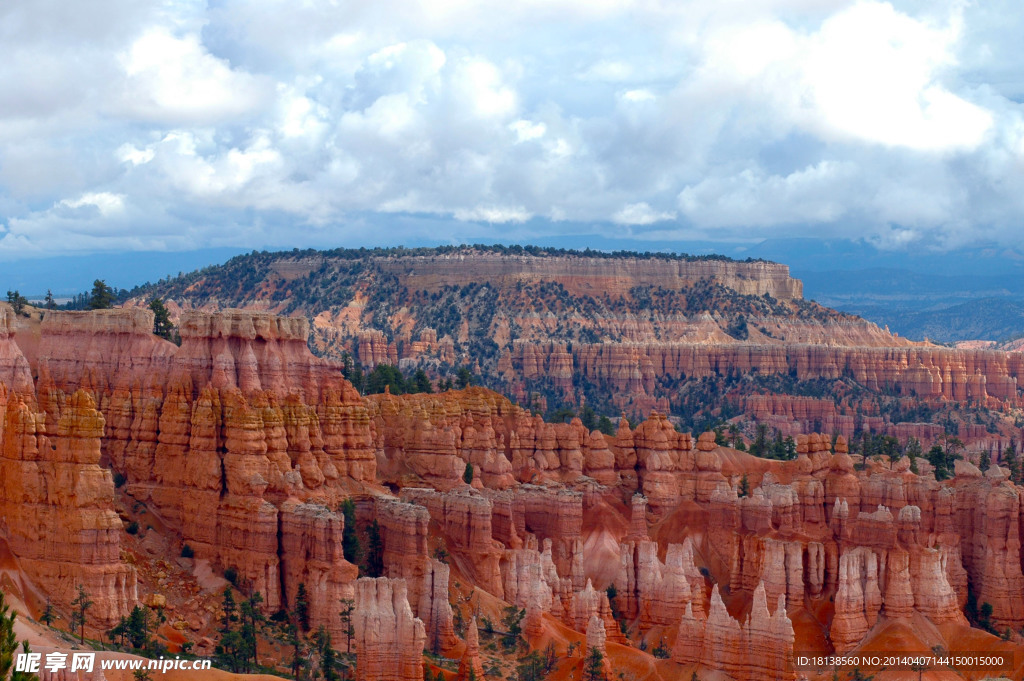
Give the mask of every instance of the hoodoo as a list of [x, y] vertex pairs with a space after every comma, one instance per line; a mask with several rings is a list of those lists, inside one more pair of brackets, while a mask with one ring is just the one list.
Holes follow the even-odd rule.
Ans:
[[[898, 645], [910, 652], [935, 648], [1020, 652], [1024, 583], [1021, 567], [1021, 486], [1013, 460], [962, 457], [987, 439], [935, 438], [933, 449], [902, 454], [906, 443], [862, 430], [871, 415], [857, 401], [750, 393], [729, 405], [747, 412], [690, 433], [670, 403], [633, 420], [595, 410], [544, 418], [539, 398], [514, 400], [479, 385], [437, 392], [426, 373], [416, 394], [389, 386], [371, 395], [351, 358], [392, 356], [391, 342], [354, 327], [361, 346], [343, 362], [312, 354], [324, 327], [266, 312], [186, 310], [179, 315], [180, 347], [152, 335], [153, 313], [142, 309], [46, 313], [31, 363], [19, 347], [10, 309], [0, 304], [0, 539], [30, 611], [45, 599], [67, 617], [81, 588], [92, 600], [86, 626], [91, 635], [112, 629], [138, 606], [160, 608], [173, 624], [158, 630], [162, 641], [214, 651], [233, 601], [227, 590], [320, 652], [332, 647], [356, 679], [410, 681], [447, 669], [447, 678], [486, 680], [510, 664], [531, 664], [530, 649], [563, 678], [582, 674], [599, 652], [605, 673], [642, 669], [650, 681], [722, 675], [737, 681], [797, 678], [796, 652], [826, 655]], [[885, 341], [884, 332], [850, 321], [839, 344], [785, 343], [694, 342], [683, 334], [651, 342], [649, 321], [606, 318], [600, 334], [616, 323], [630, 340], [541, 344], [524, 329], [497, 354], [514, 390], [545, 374], [569, 399], [588, 380], [635, 405], [666, 387], [665, 375], [712, 384], [718, 378], [775, 373], [796, 381], [854, 381], [865, 390], [884, 389], [893, 400], [972, 400], [993, 409], [1018, 402], [1015, 358]], [[799, 286], [777, 267], [666, 262], [645, 270], [641, 261], [623, 260], [601, 270], [563, 259], [510, 261], [496, 256], [480, 262], [502, 291], [554, 277], [570, 296], [591, 296], [598, 290], [634, 297], [658, 275], [692, 288], [710, 272], [743, 295], [803, 310]], [[374, 267], [429, 295], [453, 294], [449, 259], [393, 259]], [[804, 428], [808, 421], [842, 426], [849, 406], [860, 420], [857, 438]], [[455, 348], [453, 337], [429, 335], [415, 349], [420, 359]], [[839, 323], [810, 315], [802, 328]]]

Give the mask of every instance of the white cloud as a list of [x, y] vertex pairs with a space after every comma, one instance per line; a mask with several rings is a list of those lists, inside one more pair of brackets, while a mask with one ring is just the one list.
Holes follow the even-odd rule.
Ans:
[[96, 209], [101, 216], [107, 217], [113, 215], [122, 213], [124, 209], [124, 196], [107, 192], [91, 192], [74, 199], [65, 199], [60, 202], [60, 205], [70, 208], [74, 208], [91, 207]]
[[517, 142], [524, 142], [543, 137], [546, 131], [546, 125], [542, 122], [535, 123], [527, 120], [521, 119], [509, 124], [508, 128], [516, 134]]
[[955, 64], [954, 49], [962, 29], [959, 13], [955, 11], [945, 26], [933, 26], [896, 11], [889, 3], [861, 2], [848, 10], [828, 19], [817, 34], [811, 37], [801, 55], [806, 95], [814, 104], [804, 123], [829, 129], [871, 142], [926, 150], [971, 149], [978, 147], [992, 123], [992, 115], [984, 109], [949, 91], [942, 79], [943, 72]]
[[853, 165], [825, 161], [786, 175], [769, 175], [759, 168], [747, 168], [733, 175], [708, 178], [683, 190], [678, 197], [680, 211], [697, 225], [712, 227], [763, 227], [781, 224], [834, 222], [852, 209], [849, 199], [857, 195], [858, 170]]
[[984, 3], [859, 0], [685, 0], [663, 3], [566, 0], [337, 3], [238, 2], [145, 4], [119, 0], [27, 2], [0, 3], [0, 29], [7, 57], [0, 66], [0, 205], [9, 219], [0, 250], [31, 241], [78, 248], [225, 243], [285, 245], [300, 238], [332, 240], [350, 232], [371, 240], [385, 237], [365, 224], [410, 213], [439, 221], [426, 237], [482, 232], [503, 238], [595, 222], [628, 225], [635, 239], [654, 233], [753, 238], [777, 234], [858, 235], [895, 247], [921, 240], [947, 243], [976, 236], [1014, 240], [1024, 199], [1024, 50], [1018, 45], [1024, 10], [1007, 0]]
[[160, 28], [145, 31], [120, 58], [125, 77], [124, 90], [118, 107], [126, 114], [157, 122], [185, 122], [203, 124], [245, 115], [264, 102], [265, 90], [259, 79], [247, 73], [234, 71], [226, 62], [211, 55], [201, 43], [198, 35], [193, 33], [180, 37]]
[[677, 213], [671, 212], [658, 212], [645, 202], [640, 202], [626, 205], [612, 216], [612, 221], [619, 224], [630, 225], [648, 225], [656, 223], [675, 219]]
[[623, 93], [622, 98], [625, 102], [635, 103], [651, 101], [657, 98], [655, 96], [651, 91], [641, 88], [627, 91]]
[[523, 223], [531, 217], [530, 213], [521, 207], [489, 206], [477, 206], [472, 208], [458, 209], [454, 212], [454, 217], [461, 221], [469, 221], [495, 223], [499, 224], [508, 223]]
[[155, 155], [153, 148], [140, 149], [129, 143], [127, 143], [119, 147], [116, 153], [117, 157], [120, 161], [134, 165], [138, 165], [147, 163], [153, 159]]
[[517, 95], [514, 89], [505, 83], [502, 75], [496, 66], [485, 59], [473, 57], [462, 60], [456, 65], [452, 80], [452, 89], [458, 104], [470, 107], [475, 114], [482, 117], [502, 117], [514, 114], [518, 103]]

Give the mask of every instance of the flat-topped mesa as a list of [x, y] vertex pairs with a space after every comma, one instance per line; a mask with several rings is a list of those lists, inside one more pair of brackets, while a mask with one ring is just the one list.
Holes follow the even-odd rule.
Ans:
[[14, 330], [15, 313], [8, 303], [0, 303], [0, 384], [6, 385], [12, 391], [20, 395], [29, 396], [34, 394], [34, 387], [31, 370], [28, 362], [15, 341]]
[[765, 261], [741, 262], [715, 259], [673, 260], [629, 257], [621, 258], [588, 257], [583, 255], [548, 256], [463, 253], [422, 256], [401, 256], [378, 259], [377, 264], [385, 272], [397, 276], [402, 285], [412, 290], [436, 291], [446, 286], [462, 286], [469, 279], [485, 281], [496, 287], [515, 286], [517, 282], [553, 281], [561, 284], [572, 295], [593, 295], [595, 291], [623, 295], [636, 287], [649, 286], [675, 290], [693, 285], [703, 280], [712, 280], [745, 295], [767, 295], [784, 300], [802, 298], [802, 282], [790, 277], [789, 266]]

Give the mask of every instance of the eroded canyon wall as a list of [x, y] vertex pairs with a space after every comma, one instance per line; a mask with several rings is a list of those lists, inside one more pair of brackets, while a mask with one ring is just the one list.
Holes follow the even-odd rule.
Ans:
[[[480, 668], [476, 628], [456, 634], [454, 582], [469, 583], [492, 601], [523, 609], [525, 636], [535, 642], [562, 626], [615, 657], [641, 640], [666, 643], [678, 664], [723, 670], [735, 679], [794, 678], [789, 658], [796, 646], [843, 652], [856, 648], [887, 622], [928, 622], [965, 632], [968, 591], [992, 607], [991, 623], [1001, 628], [1024, 626], [1024, 576], [1021, 571], [1021, 490], [998, 465], [984, 472], [960, 460], [952, 480], [936, 481], [923, 459], [919, 476], [906, 459], [892, 462], [851, 457], [843, 437], [799, 435], [793, 461], [768, 461], [716, 444], [714, 433], [681, 433], [658, 412], [633, 428], [623, 419], [613, 437], [587, 431], [580, 420], [551, 424], [482, 387], [438, 394], [361, 396], [342, 378], [339, 366], [308, 353], [306, 322], [253, 312], [185, 313], [180, 348], [151, 335], [151, 313], [134, 309], [82, 313], [47, 313], [36, 366], [31, 368], [0, 325], [3, 423], [0, 438], [0, 534], [32, 581], [66, 607], [80, 583], [92, 593], [104, 622], [116, 622], [136, 601], [135, 574], [120, 556], [121, 522], [114, 511], [113, 471], [125, 477], [124, 494], [149, 507], [214, 570], [234, 568], [244, 591], [261, 591], [268, 612], [292, 606], [300, 583], [310, 593], [311, 623], [344, 640], [338, 604], [352, 598], [360, 608], [353, 645], [360, 658], [360, 678], [420, 679], [424, 646], [461, 658], [465, 669]], [[382, 538], [384, 578], [358, 580], [359, 568], [344, 559], [342, 499], [356, 499], [359, 531], [376, 522]], [[828, 637], [807, 637], [808, 621]]]

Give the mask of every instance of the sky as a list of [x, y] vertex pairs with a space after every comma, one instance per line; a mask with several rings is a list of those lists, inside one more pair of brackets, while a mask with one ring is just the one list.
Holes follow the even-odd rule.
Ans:
[[316, 247], [563, 238], [582, 247], [598, 236], [637, 245], [701, 240], [740, 242], [786, 237], [859, 239], [885, 250], [952, 249], [977, 243], [1017, 244], [1024, 203], [1024, 7], [1012, 0], [730, 0], [276, 1], [4, 0], [0, 16], [0, 261], [99, 252]]

